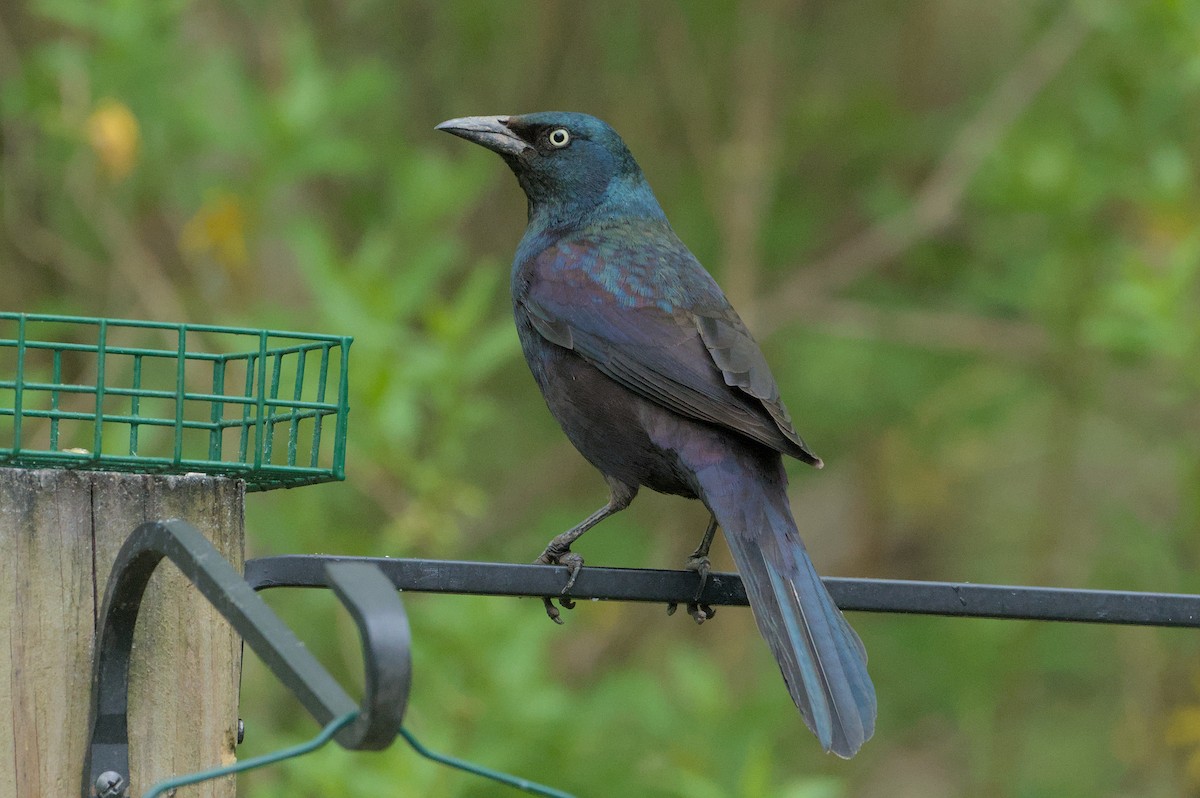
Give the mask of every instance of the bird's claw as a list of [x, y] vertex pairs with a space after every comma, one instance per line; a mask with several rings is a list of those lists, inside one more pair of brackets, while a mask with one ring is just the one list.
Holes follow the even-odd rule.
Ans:
[[[704, 549], [700, 549], [691, 555], [685, 564], [685, 569], [696, 571], [699, 576], [699, 584], [693, 599], [686, 604], [688, 613], [699, 625], [715, 616], [715, 610], [710, 605], [700, 603], [711, 569], [710, 559], [704, 554], [700, 553]], [[667, 614], [672, 615], [677, 611], [678, 602], [670, 602], [667, 607]]]
[[560, 594], [565, 596], [574, 585], [584, 563], [582, 556], [569, 550], [561, 551], [556, 551], [548, 547], [534, 562], [536, 564], [564, 566], [568, 568], [568, 579]]
[[706, 604], [701, 604], [697, 602], [690, 602], [687, 606], [688, 613], [699, 626], [701, 624], [715, 616], [715, 609]]
[[[564, 622], [558, 609], [553, 605], [554, 597], [543, 597], [544, 608], [548, 617], [556, 624], [562, 625]], [[566, 609], [572, 609], [575, 603], [568, 599], [564, 601], [560, 598], [560, 604]]]
[[[689, 615], [695, 620], [697, 624], [701, 624], [715, 616], [716, 610], [708, 604], [702, 604], [695, 601], [687, 602], [687, 610]], [[678, 607], [678, 602], [670, 602], [667, 606], [667, 613], [669, 616], [674, 614]]]
[[[573, 587], [584, 563], [582, 556], [568, 551], [558, 559], [558, 564], [568, 567], [568, 579], [560, 594], [565, 597]], [[567, 609], [573, 608], [575, 603], [571, 602]]]
[[[554, 605], [555, 597], [543, 597], [543, 601], [546, 612], [549, 618], [557, 624], [562, 625], [564, 622], [558, 609]], [[561, 607], [568, 610], [574, 609], [576, 605], [575, 601], [569, 597], [565, 596], [560, 596], [556, 598]]]
[[[569, 550], [557, 551], [551, 546], [546, 549], [534, 562], [538, 564], [549, 565], [560, 565], [568, 568], [568, 578], [566, 583], [557, 599], [560, 606], [569, 610], [574, 608], [577, 604], [567, 594], [574, 585], [584, 563], [582, 556]], [[553, 603], [554, 597], [544, 597], [543, 602], [548, 617], [557, 624], [563, 624], [561, 614]]]

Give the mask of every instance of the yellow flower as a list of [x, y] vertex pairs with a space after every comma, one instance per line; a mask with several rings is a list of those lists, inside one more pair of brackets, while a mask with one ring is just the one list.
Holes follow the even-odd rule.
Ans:
[[246, 231], [248, 224], [248, 217], [242, 201], [234, 194], [223, 193], [211, 196], [185, 225], [181, 235], [181, 245], [186, 252], [197, 254], [209, 254], [228, 270], [239, 271], [245, 266], [247, 259]]
[[86, 130], [88, 140], [106, 175], [114, 183], [122, 180], [132, 171], [137, 159], [140, 136], [137, 119], [126, 105], [115, 99], [106, 99], [101, 101], [87, 119]]
[[1175, 710], [1172, 714], [1165, 733], [1166, 742], [1170, 745], [1176, 747], [1188, 747], [1200, 744], [1200, 706], [1185, 706]]
[[1172, 712], [1164, 733], [1165, 742], [1173, 748], [1180, 749], [1185, 758], [1185, 768], [1188, 778], [1192, 785], [1200, 785], [1200, 704], [1188, 703], [1178, 707]]

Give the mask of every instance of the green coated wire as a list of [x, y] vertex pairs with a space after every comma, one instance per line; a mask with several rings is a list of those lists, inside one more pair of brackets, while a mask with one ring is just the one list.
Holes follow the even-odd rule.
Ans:
[[[231, 765], [214, 768], [162, 781], [155, 784], [142, 798], [157, 798], [170, 790], [273, 764], [310, 753], [325, 745], [342, 729], [357, 719], [360, 713], [356, 710], [338, 717], [325, 726], [317, 736], [307, 742], [268, 754], [240, 761]], [[523, 791], [552, 798], [576, 798], [572, 794], [561, 791], [521, 778], [466, 761], [434, 752], [424, 746], [406, 729], [401, 726], [399, 733], [419, 755], [438, 763], [496, 781]]]
[[355, 710], [338, 717], [325, 726], [319, 734], [310, 741], [261, 756], [240, 761], [231, 765], [219, 767], [162, 781], [153, 786], [148, 792], [144, 793], [143, 798], [157, 798], [169, 790], [272, 764], [309, 753], [325, 745], [343, 728], [351, 723], [359, 716], [359, 712]]
[[576, 798], [572, 794], [561, 791], [521, 778], [487, 768], [467, 761], [436, 753], [426, 748], [406, 729], [402, 727], [398, 732], [418, 754], [433, 761], [496, 781], [530, 793], [557, 798]]

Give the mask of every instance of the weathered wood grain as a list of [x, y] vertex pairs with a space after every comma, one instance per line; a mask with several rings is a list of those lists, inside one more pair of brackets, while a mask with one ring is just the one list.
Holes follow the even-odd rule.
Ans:
[[[13, 762], [16, 794], [34, 796], [78, 795], [85, 744], [95, 622], [113, 560], [131, 530], [145, 521], [181, 517], [199, 528], [240, 571], [243, 554], [243, 486], [235, 480], [197, 475], [177, 477], [85, 472], [0, 469], [0, 640], [8, 641], [8, 656], [0, 656], [0, 762]], [[130, 681], [131, 794], [136, 797], [157, 780], [231, 761], [234, 755], [241, 641], [168, 561], [162, 563], [151, 582], [136, 631]], [[225, 798], [235, 795], [232, 778], [190, 788], [190, 795]]]

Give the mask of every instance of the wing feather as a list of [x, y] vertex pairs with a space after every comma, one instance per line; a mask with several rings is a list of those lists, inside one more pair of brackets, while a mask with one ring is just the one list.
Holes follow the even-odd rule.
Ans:
[[575, 351], [606, 375], [639, 394], [681, 415], [732, 429], [763, 444], [816, 465], [822, 462], [809, 450], [795, 430], [761, 350], [711, 277], [672, 234], [674, 246], [622, 247], [586, 238], [555, 245], [537, 256], [531, 281], [517, 301], [538, 333], [550, 343]]

